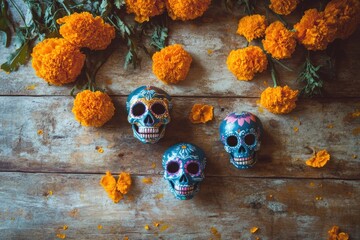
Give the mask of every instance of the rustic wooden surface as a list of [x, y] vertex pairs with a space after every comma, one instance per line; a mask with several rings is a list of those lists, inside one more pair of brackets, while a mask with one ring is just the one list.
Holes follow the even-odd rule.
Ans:
[[[218, 239], [211, 231], [212, 227], [216, 228], [223, 239], [326, 239], [328, 230], [334, 225], [339, 225], [342, 230], [350, 234], [350, 239], [360, 239], [360, 140], [359, 136], [360, 118], [350, 116], [360, 109], [359, 60], [360, 31], [356, 32], [349, 40], [341, 43], [343, 53], [338, 56], [337, 80], [326, 81], [326, 97], [308, 100], [300, 99], [297, 108], [290, 114], [281, 116], [272, 114], [259, 107], [257, 103], [260, 93], [271, 83], [269, 72], [260, 74], [251, 82], [238, 81], [227, 69], [225, 62], [229, 51], [245, 45], [244, 39], [235, 34], [238, 18], [212, 7], [203, 18], [187, 23], [171, 22], [170, 43], [182, 43], [194, 58], [188, 79], [178, 85], [164, 85], [151, 73], [151, 59], [144, 57], [140, 69], [122, 69], [123, 53], [121, 49], [115, 52], [99, 73], [98, 82], [112, 95], [116, 108], [116, 113], [112, 120], [101, 128], [85, 128], [75, 121], [71, 112], [73, 98], [68, 95], [72, 86], [54, 87], [36, 77], [30, 63], [11, 74], [0, 73], [0, 239], [57, 239], [56, 234], [65, 233], [67, 239], [121, 239], [126, 236], [132, 239]], [[158, 86], [174, 97], [173, 119], [167, 128], [165, 138], [155, 145], [143, 145], [134, 138], [126, 118], [125, 103], [126, 97], [134, 88], [147, 84]], [[167, 188], [167, 183], [162, 177], [161, 157], [166, 148], [180, 141], [192, 142], [203, 148], [207, 156], [206, 178], [194, 199], [187, 201], [176, 200]], [[265, 131], [259, 162], [250, 170], [237, 170], [229, 163], [228, 156], [219, 140], [218, 127], [221, 120], [231, 111], [244, 111], [254, 112], [262, 120]], [[112, 203], [98, 182], [107, 169], [113, 172], [128, 171], [133, 175], [134, 185], [126, 199], [117, 204]], [[213, 105], [215, 119], [207, 124], [192, 124], [187, 118], [193, 103], [204, 103]], [[295, 72], [284, 71], [278, 66], [281, 83], [297, 88], [301, 85], [295, 80], [304, 52], [304, 48], [298, 47], [292, 59], [286, 62]], [[305, 165], [305, 160], [313, 154], [311, 148], [328, 150], [333, 157], [324, 168], [314, 169]], [[0, 62], [4, 61], [14, 46], [7, 49], [0, 47]], [[141, 181], [145, 178], [152, 178], [153, 184], [145, 184]], [[256, 226], [260, 229], [252, 235], [249, 229]], [[104, 153], [98, 153], [96, 147], [103, 147]], [[161, 222], [159, 227], [152, 226], [154, 222]], [[150, 225], [150, 230], [143, 229], [146, 224]], [[68, 224], [67, 231], [61, 228]]]

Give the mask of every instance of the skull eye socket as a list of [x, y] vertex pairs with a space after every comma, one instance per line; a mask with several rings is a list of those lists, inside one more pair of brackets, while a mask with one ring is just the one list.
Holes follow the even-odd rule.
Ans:
[[168, 163], [166, 169], [168, 173], [173, 174], [177, 173], [178, 172], [180, 167], [179, 163], [175, 161], [172, 161]]
[[186, 165], [186, 171], [191, 174], [194, 175], [198, 174], [200, 169], [199, 164], [195, 162], [192, 162]]
[[238, 142], [238, 140], [236, 136], [230, 136], [226, 138], [227, 145], [230, 145], [228, 146], [233, 147], [237, 146]]
[[131, 110], [132, 115], [136, 117], [139, 117], [145, 113], [146, 109], [145, 105], [143, 103], [139, 102], [134, 105], [133, 106]]
[[244, 139], [245, 143], [245, 144], [249, 145], [253, 145], [255, 142], [255, 135], [253, 134], [247, 134]]
[[165, 113], [166, 111], [166, 110], [165, 106], [161, 103], [157, 102], [158, 103], [154, 103], [151, 107], [152, 112], [156, 114], [157, 115], [161, 115]]

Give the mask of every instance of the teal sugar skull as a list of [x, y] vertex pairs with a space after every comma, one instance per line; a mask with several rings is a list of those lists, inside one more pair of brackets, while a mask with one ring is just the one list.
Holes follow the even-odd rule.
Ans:
[[127, 99], [126, 105], [128, 114], [128, 121], [132, 126], [134, 137], [144, 143], [155, 143], [159, 141], [164, 135], [166, 126], [170, 121], [171, 97], [164, 91], [156, 87], [150, 86], [141, 86], [130, 93]]
[[164, 154], [162, 159], [162, 163], [164, 170], [164, 177], [169, 183], [171, 191], [177, 199], [183, 200], [187, 200], [192, 198], [199, 190], [200, 181], [201, 183], [204, 178], [204, 171], [206, 163], [205, 153], [197, 146], [189, 143], [179, 143], [172, 146], [166, 150]]
[[262, 126], [261, 122], [259, 118], [253, 114], [249, 112], [242, 112], [241, 114], [233, 113], [229, 114], [220, 124], [219, 130], [220, 132], [220, 140], [223, 144], [225, 149], [230, 155], [230, 161], [236, 168], [241, 169], [246, 169], [252, 167], [257, 161], [257, 153], [260, 149], [261, 144]]

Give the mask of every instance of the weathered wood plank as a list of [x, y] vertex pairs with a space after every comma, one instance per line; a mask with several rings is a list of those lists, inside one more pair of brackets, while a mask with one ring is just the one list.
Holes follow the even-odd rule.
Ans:
[[[100, 71], [98, 77], [99, 86], [107, 89], [111, 94], [124, 96], [129, 94], [132, 90], [141, 85], [151, 84], [162, 88], [173, 95], [182, 96], [236, 96], [259, 97], [261, 92], [265, 88], [263, 81], [271, 83], [269, 71], [258, 75], [252, 82], [237, 81], [227, 68], [226, 61], [229, 52], [234, 49], [246, 46], [246, 41], [236, 33], [238, 21], [242, 15], [235, 17], [221, 9], [218, 4], [213, 5], [209, 11], [205, 13], [204, 17], [191, 22], [171, 22], [169, 44], [178, 43], [183, 44], [193, 57], [193, 63], [188, 78], [184, 81], [177, 85], [165, 85], [156, 79], [152, 72], [151, 65], [151, 59], [143, 55], [141, 68], [123, 70], [125, 48], [117, 50]], [[358, 31], [348, 40], [340, 45], [341, 54], [337, 57], [337, 80], [325, 82], [325, 90], [329, 97], [359, 97], [360, 88], [357, 77], [360, 67], [360, 48], [358, 44], [360, 37], [360, 31]], [[50, 86], [44, 81], [36, 77], [33, 69], [30, 63], [19, 71], [11, 74], [0, 73], [0, 78], [3, 83], [0, 88], [0, 95], [68, 95], [72, 86], [58, 87]], [[294, 69], [293, 73], [277, 66], [281, 83], [286, 84], [294, 88], [300, 88], [299, 83], [295, 81], [305, 55], [305, 49], [299, 46], [291, 59], [283, 62]], [[2, 48], [0, 50], [0, 63], [5, 60], [11, 49]], [[300, 10], [290, 22], [294, 23], [301, 15]], [[35, 86], [34, 90], [28, 90], [28, 86]]]
[[[215, 227], [221, 235], [222, 239], [254, 239], [258, 237], [263, 240], [290, 239], [327, 239], [327, 230], [336, 223], [342, 230], [349, 233], [352, 239], [360, 239], [360, 204], [358, 200], [360, 193], [359, 181], [328, 180], [264, 179], [254, 179], [234, 177], [210, 177], [206, 178], [199, 193], [192, 200], [186, 201], [176, 200], [167, 188], [167, 182], [160, 177], [153, 177], [153, 184], [149, 185], [142, 183], [142, 176], [133, 177], [134, 185], [126, 199], [117, 204], [113, 204], [99, 184], [100, 175], [0, 173], [1, 184], [0, 189], [1, 204], [0, 215], [1, 222], [0, 227], [2, 239], [55, 239], [57, 233], [66, 233], [66, 239], [121, 239], [125, 236], [135, 239], [215, 239], [209, 228]], [[249, 230], [254, 226], [260, 227], [254, 235]], [[154, 227], [152, 222], [160, 222], [160, 227]], [[150, 230], [146, 231], [143, 226], [150, 225]], [[62, 230], [63, 225], [68, 225], [68, 230]], [[54, 195], [46, 195], [51, 190]], [[103, 229], [98, 229], [98, 225], [102, 225]]]
[[[163, 152], [172, 145], [181, 141], [188, 141], [196, 144], [203, 148], [208, 157], [207, 176], [226, 176], [233, 175], [253, 177], [282, 177], [360, 179], [359, 169], [360, 165], [360, 139], [356, 131], [360, 126], [360, 118], [350, 118], [351, 114], [360, 108], [360, 99], [337, 99], [333, 101], [300, 101], [295, 111], [288, 115], [279, 116], [258, 108], [256, 103], [257, 99], [205, 98], [174, 98], [174, 106], [172, 114], [172, 121], [168, 127], [165, 137], [159, 143], [151, 145], [142, 144], [132, 136], [132, 130], [126, 118], [125, 103], [126, 99], [122, 97], [115, 97], [116, 114], [110, 122], [98, 129], [82, 127], [75, 121], [71, 109], [74, 100], [70, 97], [0, 97], [1, 118], [0, 123], [0, 170], [5, 171], [25, 171], [84, 172], [91, 173], [122, 169], [138, 174], [162, 173], [161, 160]], [[232, 111], [250, 111], [259, 116], [265, 128], [265, 134], [259, 161], [254, 168], [247, 170], [237, 170], [229, 163], [228, 156], [219, 140], [218, 127], [222, 119]], [[215, 119], [207, 124], [193, 124], [187, 119], [193, 103], [206, 103], [214, 106]], [[317, 149], [327, 149], [333, 157], [323, 169], [313, 169], [305, 165], [305, 160], [311, 156], [311, 150], [306, 147], [313, 147]], [[105, 153], [98, 153], [96, 146], [101, 146]], [[44, 134], [38, 135], [37, 130], [42, 130]], [[298, 132], [293, 131], [298, 127]]]

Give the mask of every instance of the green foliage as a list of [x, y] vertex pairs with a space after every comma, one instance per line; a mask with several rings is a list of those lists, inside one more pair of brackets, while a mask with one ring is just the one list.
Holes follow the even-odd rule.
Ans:
[[0, 32], [3, 39], [3, 44], [7, 47], [9, 46], [11, 37], [11, 24], [10, 19], [7, 12], [8, 12], [8, 6], [7, 2], [4, 1], [6, 0], [0, 0]]
[[322, 94], [323, 82], [323, 81], [320, 77], [319, 72], [322, 66], [320, 65], [316, 66], [312, 63], [309, 55], [306, 56], [305, 62], [301, 71], [298, 77], [298, 80], [306, 84], [302, 90], [301, 89], [301, 94], [306, 97], [311, 97]]
[[166, 26], [160, 25], [154, 25], [154, 29], [152, 34], [151, 35], [151, 41], [150, 45], [156, 48], [156, 50], [160, 50], [164, 48], [166, 45], [166, 40], [168, 36], [168, 29]]

